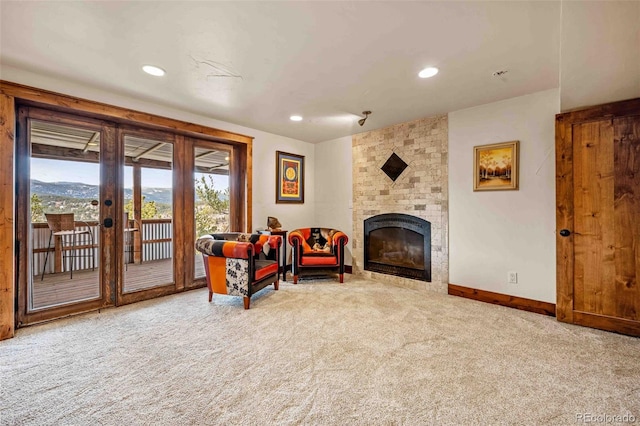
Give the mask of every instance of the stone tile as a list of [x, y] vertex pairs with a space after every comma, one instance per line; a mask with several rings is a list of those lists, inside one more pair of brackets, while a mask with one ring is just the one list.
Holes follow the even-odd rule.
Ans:
[[[352, 138], [354, 172], [353, 181], [354, 185], [353, 216], [354, 220], [353, 261], [354, 272], [360, 271], [363, 257], [362, 247], [363, 241], [362, 221], [376, 214], [396, 212], [415, 215], [431, 222], [432, 226], [432, 283], [375, 273], [375, 279], [410, 288], [446, 292], [448, 283], [448, 249], [446, 245], [448, 231], [447, 200], [448, 122], [446, 114], [400, 124], [377, 130], [356, 135]], [[390, 181], [378, 169], [393, 152], [405, 160], [410, 160], [409, 166], [395, 182]]]

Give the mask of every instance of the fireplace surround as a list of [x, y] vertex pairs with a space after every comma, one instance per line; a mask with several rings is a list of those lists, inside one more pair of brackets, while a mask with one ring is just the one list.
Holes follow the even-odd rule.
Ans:
[[[447, 294], [449, 281], [448, 268], [448, 118], [446, 114], [394, 125], [352, 136], [353, 203], [352, 260], [354, 274], [396, 286], [419, 290], [433, 291]], [[402, 213], [418, 217], [431, 223], [431, 281], [379, 273], [364, 269], [364, 220], [373, 216], [388, 213]], [[394, 182], [380, 169], [394, 152], [409, 165]]]
[[418, 217], [400, 213], [390, 213], [373, 216], [364, 221], [364, 269], [370, 271], [431, 282], [431, 223]]

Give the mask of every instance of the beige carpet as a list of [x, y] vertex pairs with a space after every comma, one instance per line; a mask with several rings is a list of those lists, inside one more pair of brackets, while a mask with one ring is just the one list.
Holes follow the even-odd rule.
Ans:
[[581, 424], [577, 416], [633, 416], [640, 424], [640, 339], [559, 323], [553, 318], [435, 293], [423, 293], [348, 276], [344, 285], [328, 280], [282, 284], [278, 292], [266, 289], [252, 299], [252, 310], [244, 311], [241, 298], [216, 296], [210, 305], [204, 289], [19, 330], [15, 339], [0, 342], [0, 424], [5, 425], [268, 425], [345, 425]]

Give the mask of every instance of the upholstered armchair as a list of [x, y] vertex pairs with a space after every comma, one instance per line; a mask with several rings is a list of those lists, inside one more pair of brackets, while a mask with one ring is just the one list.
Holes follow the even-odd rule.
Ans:
[[293, 252], [292, 257], [292, 273], [294, 278], [293, 283], [297, 284], [299, 274], [302, 268], [310, 268], [337, 269], [339, 274], [339, 281], [343, 284], [344, 268], [344, 254], [345, 246], [348, 242], [348, 238], [346, 234], [338, 230], [327, 228], [301, 228], [289, 232], [288, 241], [292, 247]]
[[[231, 233], [233, 234], [214, 234], [201, 237], [196, 242], [196, 248], [203, 256], [207, 284], [209, 291], [209, 302], [211, 302], [213, 293], [240, 296], [244, 297], [244, 308], [249, 309], [251, 296], [260, 290], [273, 283], [276, 291], [279, 287], [278, 258], [282, 241], [280, 236]], [[260, 252], [274, 250], [275, 260], [260, 260]]]

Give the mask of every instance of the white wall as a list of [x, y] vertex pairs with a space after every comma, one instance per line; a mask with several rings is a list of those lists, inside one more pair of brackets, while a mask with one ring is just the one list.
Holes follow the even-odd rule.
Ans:
[[561, 106], [562, 111], [599, 104], [640, 97], [640, 1], [562, 1], [561, 70], [560, 76]]
[[[555, 116], [560, 110], [559, 90], [554, 89], [512, 99], [449, 113], [449, 211], [450, 283], [473, 288], [548, 302], [555, 303], [556, 281], [555, 230]], [[473, 146], [520, 140], [520, 182], [518, 191], [473, 192]], [[518, 272], [518, 284], [507, 284], [507, 271]]]
[[352, 232], [353, 226], [352, 149], [352, 137], [348, 136], [320, 143], [315, 145], [315, 174], [316, 178], [314, 190], [315, 196], [315, 219], [313, 226], [333, 228], [341, 230], [347, 234], [349, 241], [345, 255], [345, 265], [352, 265], [352, 243], [354, 236]]
[[[277, 216], [286, 230], [306, 225], [315, 217], [314, 176], [314, 145], [309, 143], [245, 127], [146, 101], [125, 96], [66, 81], [21, 70], [3, 65], [0, 69], [0, 79], [90, 100], [185, 121], [254, 137], [253, 148], [253, 213], [252, 230], [266, 227], [267, 216]], [[297, 205], [275, 204], [275, 150], [294, 153], [305, 156], [306, 171], [305, 176], [305, 203]]]

